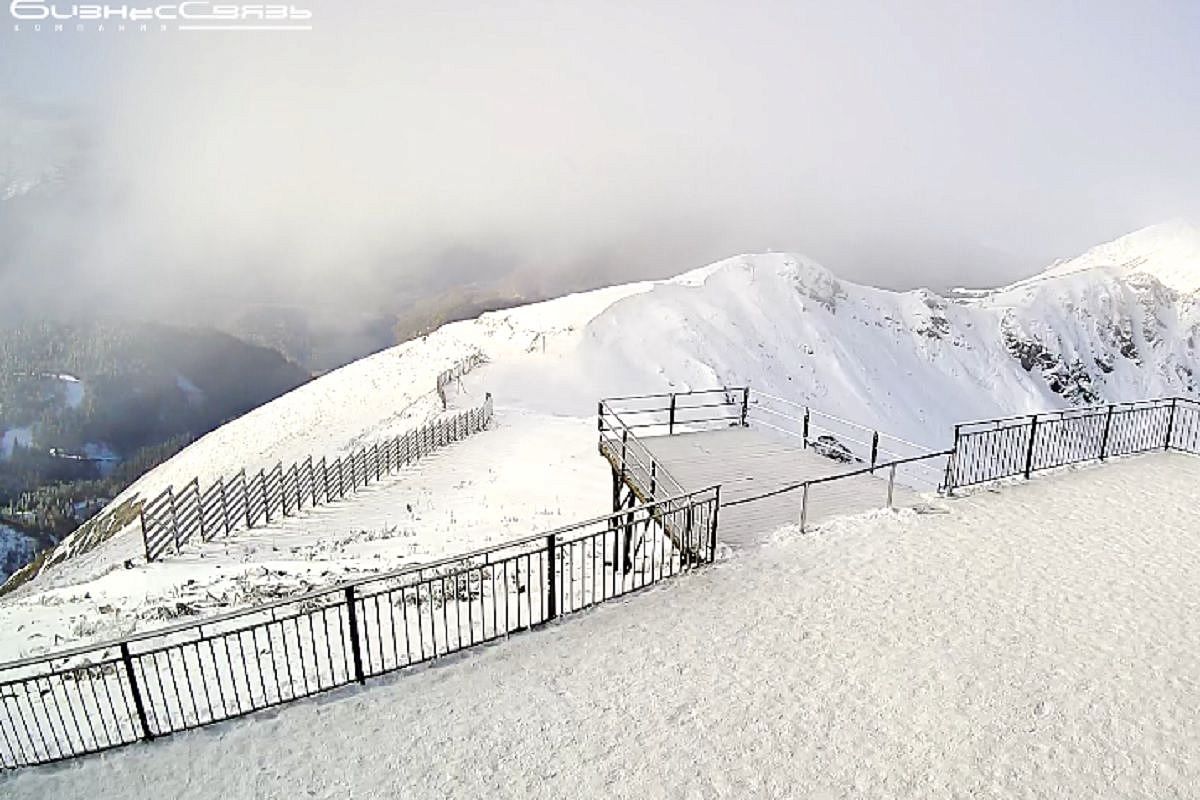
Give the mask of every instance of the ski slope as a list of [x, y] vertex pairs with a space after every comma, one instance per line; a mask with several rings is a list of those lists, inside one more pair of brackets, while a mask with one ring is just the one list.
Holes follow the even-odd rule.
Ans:
[[874, 513], [840, 520], [807, 537], [785, 528], [769, 543], [700, 573], [447, 662], [244, 719], [52, 768], [23, 770], [0, 779], [0, 794], [12, 798], [94, 799], [98, 787], [119, 787], [123, 797], [584, 797], [1180, 797], [1200, 783], [1200, 732], [1193, 720], [1200, 697], [1200, 624], [1195, 589], [1200, 577], [1199, 512], [1192, 500], [1200, 459], [1178, 454], [1154, 454], [1040, 476], [1029, 482], [948, 500], [934, 513]]
[[[1108, 248], [1129, 260], [1141, 252], [1138, 270], [1052, 268], [1039, 278], [954, 300], [923, 290], [897, 293], [846, 282], [803, 256], [774, 253], [734, 257], [671, 279], [617, 286], [484, 315], [440, 329], [325, 375], [205, 436], [136, 483], [110, 505], [155, 496], [168, 486], [296, 461], [308, 455], [333, 457], [422, 423], [442, 411], [433, 389], [437, 373], [478, 352], [488, 361], [468, 374], [454, 403], [467, 408], [489, 391], [495, 396], [498, 431], [479, 434], [492, 474], [505, 476], [509, 500], [481, 506], [478, 496], [457, 489], [451, 470], [428, 479], [442, 522], [400, 542], [386, 532], [398, 522], [354, 502], [335, 518], [305, 517], [303, 532], [288, 526], [253, 534], [256, 550], [233, 543], [228, 551], [247, 585], [305, 586], [310, 574], [289, 571], [286, 581], [266, 578], [279, 551], [313, 546], [315, 525], [331, 525], [329, 536], [347, 539], [351, 530], [383, 543], [361, 551], [348, 540], [342, 554], [325, 547], [316, 579], [330, 580], [443, 552], [443, 542], [474, 548], [503, 533], [533, 533], [605, 510], [609, 489], [595, 445], [595, 403], [603, 396], [746, 384], [931, 447], [948, 446], [954, 422], [1042, 410], [1078, 403], [1195, 393], [1200, 307], [1194, 294], [1182, 293], [1161, 282], [1195, 270], [1185, 256], [1200, 239], [1194, 228], [1169, 224], [1134, 234]], [[90, 552], [74, 556], [74, 536], [62, 542], [53, 558], [62, 560], [0, 600], [0, 630], [6, 654], [30, 655], [127, 628], [110, 623], [114, 607], [139, 626], [153, 623], [162, 605], [202, 587], [225, 587], [229, 568], [214, 556], [185, 555], [187, 568], [144, 564], [136, 521]], [[422, 464], [397, 479], [393, 508], [425, 478]], [[537, 519], [517, 510], [551, 506], [562, 509], [559, 518]], [[478, 522], [462, 525], [468, 508], [480, 509]], [[234, 596], [248, 603], [262, 592], [246, 591]], [[447, 450], [446, 460], [475, 446]], [[597, 466], [575, 470], [582, 458]]]

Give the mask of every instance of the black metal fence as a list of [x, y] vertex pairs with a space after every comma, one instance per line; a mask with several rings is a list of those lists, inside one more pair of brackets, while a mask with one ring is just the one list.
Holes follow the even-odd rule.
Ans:
[[[600, 401], [598, 411], [602, 449], [627, 433], [637, 438], [709, 431], [732, 427], [763, 428], [798, 440], [803, 448], [847, 464], [860, 463], [879, 469], [899, 464], [901, 484], [924, 487], [938, 487], [945, 473], [944, 463], [936, 463], [930, 448], [791, 400], [744, 386], [611, 398]], [[646, 464], [631, 464], [631, 468], [647, 468], [652, 463], [645, 453], [634, 451]], [[626, 452], [630, 452], [631, 444], [624, 442]]]
[[942, 490], [937, 482], [922, 484], [932, 468], [925, 465], [944, 463], [953, 451], [945, 450], [884, 462], [790, 484], [754, 495], [723, 503], [721, 507], [732, 507], [753, 503], [784, 494], [799, 495], [799, 526], [801, 532], [806, 532], [810, 521], [828, 516], [852, 513], [877, 508], [895, 508], [895, 496], [901, 471], [913, 471], [903, 486], [914, 486], [930, 490]]
[[718, 498], [715, 486], [506, 544], [214, 618], [139, 635], [116, 642], [0, 665], [0, 767], [13, 768], [62, 760], [233, 718], [480, 645], [629, 593], [714, 560]]
[[244, 469], [228, 479], [223, 476], [204, 487], [196, 477], [177, 491], [172, 485], [142, 507], [139, 517], [147, 561], [154, 561], [169, 551], [178, 552], [182, 545], [193, 540], [206, 541], [271, 522], [309, 508], [339, 500], [441, 448], [486, 428], [493, 415], [491, 395], [477, 408], [441, 418], [405, 434], [355, 451], [350, 456], [314, 461], [311, 456], [285, 468], [281, 463], [248, 476]]
[[836, 473], [783, 486], [749, 497], [722, 501], [722, 507], [738, 506], [790, 493], [799, 498], [799, 520], [803, 531], [808, 520], [818, 515], [893, 505], [897, 484], [907, 489], [941, 490], [950, 451], [937, 451], [777, 396], [743, 386], [603, 399], [598, 406], [599, 449], [612, 465], [616, 479], [629, 485], [640, 498], [653, 499], [656, 492], [679, 493], [686, 489], [654, 455], [643, 439], [659, 436], [720, 430], [733, 427], [761, 427], [798, 440], [800, 446], [844, 465]]
[[1200, 454], [1200, 404], [1188, 398], [1163, 398], [1146, 401], [1091, 406], [1037, 414], [966, 423], [956, 426], [954, 452], [948, 463], [945, 484], [952, 489], [1018, 476], [1029, 477], [1035, 471], [1116, 456], [1171, 449]]

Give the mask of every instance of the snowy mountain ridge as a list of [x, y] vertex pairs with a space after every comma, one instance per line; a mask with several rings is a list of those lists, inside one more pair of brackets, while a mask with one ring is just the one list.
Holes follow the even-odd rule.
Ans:
[[[455, 323], [322, 376], [207, 435], [135, 483], [109, 507], [142, 500], [197, 476], [205, 483], [243, 467], [251, 471], [321, 452], [331, 457], [421, 423], [442, 410], [428, 395], [437, 373], [477, 350], [489, 361], [465, 379], [463, 403], [488, 390], [496, 399], [496, 425], [508, 439], [505, 452], [536, 451], [552, 484], [560, 475], [559, 452], [594, 460], [594, 408], [599, 397], [747, 384], [930, 446], [947, 446], [956, 422], [1088, 403], [1196, 393], [1195, 375], [1200, 366], [1200, 302], [1147, 271], [1147, 264], [1179, 281], [1192, 267], [1133, 246], [1165, 241], [1163, 233], [1139, 235], [1108, 250], [1135, 258], [1138, 269], [1100, 263], [1064, 270], [1065, 261], [1033, 279], [962, 298], [946, 298], [928, 290], [896, 292], [850, 283], [804, 256], [776, 253], [736, 256], [667, 280], [616, 286], [483, 315], [477, 319]], [[13, 599], [93, 580], [140, 553], [136, 520], [95, 551], [48, 570], [12, 594]], [[587, 484], [572, 490], [581, 497], [597, 496], [595, 505], [579, 504], [579, 518], [602, 511], [602, 492]], [[491, 470], [504, 470], [506, 453], [496, 452]], [[542, 500], [533, 494], [517, 501], [534, 508]], [[1186, 242], [1169, 246], [1169, 253], [1187, 253]]]
[[1110, 242], [1091, 248], [1080, 256], [1055, 262], [1040, 275], [1021, 283], [1025, 283], [1091, 270], [1107, 270], [1132, 278], [1139, 276], [1151, 276], [1167, 287], [1181, 293], [1193, 293], [1200, 289], [1200, 226], [1183, 219], [1176, 219], [1135, 231]]

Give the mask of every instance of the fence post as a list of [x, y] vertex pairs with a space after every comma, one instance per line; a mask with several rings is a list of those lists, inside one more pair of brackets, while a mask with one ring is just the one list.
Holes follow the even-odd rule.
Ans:
[[355, 680], [361, 684], [365, 682], [358, 631], [359, 630], [355, 600], [354, 585], [345, 586], [344, 592], [347, 604], [352, 660]]
[[800, 527], [801, 533], [804, 533], [806, 529], [806, 524], [808, 505], [809, 488], [810, 484], [806, 481], [803, 485], [802, 494], [802, 503], [800, 521]]
[[146, 711], [140, 689], [135, 676], [131, 655], [126, 642], [121, 642], [120, 647], [121, 656], [124, 663], [127, 679], [130, 686], [136, 712], [142, 733], [141, 738], [145, 741], [149, 741], [154, 738], [149, 728]]
[[202, 495], [197, 477], [193, 480], [195, 503], [197, 510], [197, 519], [201, 542], [206, 541], [205, 530], [205, 509]]
[[220, 499], [222, 511], [222, 516], [225, 535], [229, 536], [231, 527], [229, 518], [227, 500], [223, 475], [219, 480]]
[[546, 537], [548, 574], [547, 587], [547, 620], [553, 619], [558, 615], [557, 594], [556, 543], [557, 534], [551, 534]]
[[669, 435], [673, 435], [673, 430], [675, 425], [676, 413], [676, 394], [672, 393], [670, 397], [669, 422]]
[[[305, 467], [308, 471], [308, 494], [312, 494], [312, 456], [305, 456], [304, 463]], [[300, 492], [300, 481], [299, 476], [296, 479], [296, 510], [304, 504], [304, 492]], [[316, 502], [310, 505], [317, 505]]]
[[877, 430], [873, 432], [871, 451], [871, 458], [870, 469], [872, 475], [874, 473], [877, 462], [879, 443], [879, 434]]
[[145, 552], [147, 562], [153, 561], [149, 541], [147, 534], [145, 515], [144, 510], [139, 509], [139, 517]]
[[249, 495], [249, 488], [244, 467], [240, 472], [244, 509], [246, 518], [247, 530], [252, 527], [251, 509]]
[[653, 502], [657, 499], [656, 494], [656, 466], [657, 462], [652, 460], [651, 462], [650, 477], [650, 501]]
[[748, 426], [748, 408], [749, 394], [750, 390], [748, 385], [747, 387], [743, 387], [743, 392], [740, 423], [741, 421], [741, 426], [746, 427]]
[[1169, 450], [1172, 438], [1177, 399], [1172, 397], [1170, 407], [1165, 441], [1164, 446], [1164, 450]]
[[170, 511], [173, 541], [175, 554], [179, 554], [180, 550], [179, 531], [177, 519], [177, 512], [173, 487], [168, 486], [168, 498]]
[[1101, 461], [1105, 460], [1107, 444], [1109, 437], [1110, 428], [1114, 409], [1114, 404], [1109, 404], [1107, 412], [1102, 437], [1099, 457]]
[[957, 460], [959, 453], [961, 426], [957, 423], [954, 428], [954, 442], [953, 449], [947, 460], [945, 482], [945, 489], [947, 496], [952, 496], [955, 485], [957, 466]]
[[717, 545], [718, 517], [720, 505], [720, 484], [715, 489], [715, 496], [710, 523], [709, 562], [714, 562]]
[[289, 515], [288, 507], [289, 497], [286, 485], [286, 479], [289, 473], [281, 471], [280, 490], [281, 514], [285, 517]]
[[260, 469], [259, 475], [261, 483], [264, 508], [265, 523], [270, 524], [270, 501], [267, 486], [267, 480], [265, 471]]
[[887, 506], [890, 510], [893, 508], [894, 488], [897, 465], [893, 462], [889, 471], [889, 476], [887, 496]]
[[1030, 479], [1033, 463], [1034, 450], [1037, 428], [1038, 414], [1032, 415], [1029, 440], [1026, 457], [1026, 461], [1024, 473], [1026, 479]]
[[810, 409], [806, 406], [804, 411], [802, 439], [802, 447], [807, 448], [809, 439], [810, 421]]

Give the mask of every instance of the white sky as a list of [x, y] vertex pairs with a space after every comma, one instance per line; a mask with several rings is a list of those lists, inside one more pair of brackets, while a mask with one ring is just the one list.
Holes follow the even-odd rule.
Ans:
[[369, 286], [378, 274], [482, 276], [509, 269], [669, 274], [737, 252], [773, 249], [806, 252], [846, 278], [892, 286], [1000, 283], [1138, 227], [1174, 216], [1200, 217], [1200, 167], [1193, 137], [1200, 128], [1200, 6], [1189, 3], [563, 2], [447, 3], [316, 0], [312, 33], [35, 33], [5, 25], [0, 50], [0, 168], [24, 169], [46, 156], [45, 126], [85, 153], [66, 192], [36, 210], [37, 226], [0, 205], [0, 266], [12, 284], [49, 270], [192, 287], [248, 274], [294, 282], [301, 293]]

